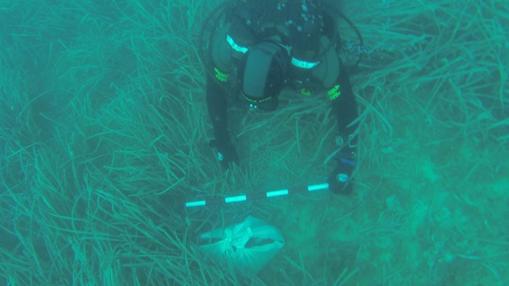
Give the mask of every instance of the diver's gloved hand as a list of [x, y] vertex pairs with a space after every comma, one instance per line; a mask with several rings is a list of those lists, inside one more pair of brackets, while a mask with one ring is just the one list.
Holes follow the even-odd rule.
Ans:
[[329, 187], [332, 192], [336, 194], [345, 194], [343, 195], [351, 194], [353, 190], [352, 174], [355, 166], [355, 153], [350, 150], [339, 154], [337, 165], [333, 171], [330, 175], [328, 179]]
[[216, 139], [211, 141], [210, 141], [209, 145], [213, 148], [215, 153], [216, 159], [220, 162], [224, 169], [226, 169], [232, 165], [238, 163], [238, 155], [235, 148], [232, 143], [228, 140], [221, 139], [221, 140]]

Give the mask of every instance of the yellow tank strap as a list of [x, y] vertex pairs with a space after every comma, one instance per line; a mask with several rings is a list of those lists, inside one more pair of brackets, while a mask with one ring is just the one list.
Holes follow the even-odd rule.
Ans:
[[327, 91], [327, 96], [330, 100], [334, 100], [341, 96], [341, 88], [339, 84], [334, 85], [332, 88]]
[[310, 96], [312, 93], [310, 89], [306, 88], [302, 88], [299, 90], [299, 94], [305, 96]]
[[229, 74], [223, 71], [216, 67], [214, 69], [214, 75], [218, 81], [223, 82], [227, 82], [229, 79]]

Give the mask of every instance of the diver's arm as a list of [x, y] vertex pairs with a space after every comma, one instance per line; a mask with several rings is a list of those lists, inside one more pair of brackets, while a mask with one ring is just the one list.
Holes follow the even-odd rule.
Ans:
[[229, 142], [228, 127], [227, 104], [226, 95], [224, 94], [225, 90], [220, 84], [220, 83], [209, 75], [207, 76], [206, 89], [206, 100], [209, 114], [213, 127], [215, 140], [222, 142]]
[[332, 108], [337, 121], [338, 130], [338, 134], [341, 139], [338, 147], [341, 148], [335, 158], [332, 172], [330, 173], [328, 181], [332, 192], [336, 193], [347, 194], [351, 193], [353, 189], [353, 185], [351, 181], [352, 174], [355, 167], [356, 161], [357, 138], [354, 135], [357, 125], [353, 123], [358, 116], [357, 105], [348, 76], [345, 70], [341, 69], [337, 83], [333, 88], [328, 90], [329, 99], [332, 97]]
[[227, 97], [226, 99], [225, 89], [219, 81], [210, 76], [207, 76], [206, 95], [206, 99], [209, 115], [211, 119], [213, 127], [215, 140], [214, 138], [210, 143], [211, 147], [214, 147], [216, 152], [216, 159], [221, 162], [221, 163], [224, 168], [228, 168], [233, 163], [238, 162], [238, 155], [235, 148], [231, 142], [228, 130]]
[[339, 134], [350, 149], [347, 151], [355, 152], [353, 146], [356, 146], [357, 140], [353, 135], [358, 124], [351, 124], [357, 118], [358, 114], [357, 103], [354, 96], [347, 72], [342, 68], [338, 80], [339, 93], [338, 97], [332, 100], [332, 107], [335, 118], [336, 117]]
[[225, 25], [215, 30], [210, 39], [208, 54], [209, 58], [205, 61], [207, 64], [206, 93], [206, 101], [210, 120], [213, 126], [213, 134], [214, 138], [209, 144], [216, 149], [216, 158], [222, 163], [223, 167], [228, 167], [230, 164], [238, 161], [238, 156], [230, 138], [229, 128], [228, 107], [228, 95], [236, 91], [230, 90], [233, 86], [231, 82], [230, 75], [233, 66], [232, 49], [227, 40], [229, 25]]

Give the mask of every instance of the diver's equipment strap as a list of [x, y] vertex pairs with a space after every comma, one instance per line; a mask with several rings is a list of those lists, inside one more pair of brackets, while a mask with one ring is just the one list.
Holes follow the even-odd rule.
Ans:
[[248, 52], [248, 47], [242, 46], [236, 43], [236, 42], [228, 33], [226, 36], [226, 40], [227, 42], [234, 51], [239, 53], [244, 54]]
[[[291, 60], [291, 64], [296, 67], [302, 69], [312, 69], [319, 65], [321, 61], [309, 61], [302, 59], [297, 58], [292, 56]], [[246, 54], [249, 50], [249, 48], [245, 46], [239, 45], [231, 35], [227, 34], [226, 36], [226, 40], [229, 45], [234, 51], [242, 54]]]
[[320, 61], [308, 61], [301, 59], [297, 59], [299, 58], [292, 57], [291, 62], [292, 65], [298, 68], [305, 69], [312, 69], [319, 65], [320, 63]]

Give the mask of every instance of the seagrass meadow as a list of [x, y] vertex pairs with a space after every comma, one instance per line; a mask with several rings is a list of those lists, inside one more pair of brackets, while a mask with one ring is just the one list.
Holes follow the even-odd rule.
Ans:
[[[228, 196], [323, 182], [330, 171], [336, 131], [328, 100], [321, 96], [283, 95], [281, 108], [269, 114], [230, 109], [231, 130], [240, 158], [239, 165], [223, 171], [209, 145], [212, 131], [205, 100], [205, 74], [197, 40], [207, 15], [223, 2], [216, 0], [115, 0], [111, 1], [1, 0], [0, 5], [0, 285], [16, 286], [35, 285], [325, 285], [509, 285], [509, 2], [502, 0], [437, 0], [431, 1], [385, 0], [343, 1], [343, 12], [361, 31], [365, 44], [359, 45], [348, 23], [340, 22], [346, 61], [359, 55], [364, 58], [350, 77], [359, 106], [358, 150], [354, 192], [349, 197], [321, 192], [193, 209], [183, 208], [186, 200], [214, 196]], [[238, 222], [250, 214], [278, 228], [286, 242], [280, 252], [258, 273], [245, 273], [207, 259], [196, 245], [196, 237], [205, 231]]]

